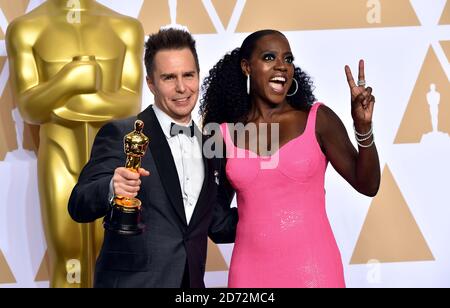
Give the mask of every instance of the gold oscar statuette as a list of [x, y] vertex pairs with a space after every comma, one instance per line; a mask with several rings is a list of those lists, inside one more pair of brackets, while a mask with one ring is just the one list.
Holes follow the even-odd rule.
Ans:
[[[104, 227], [108, 230], [116, 232], [123, 235], [137, 235], [142, 233], [145, 227], [145, 226], [141, 221], [141, 201], [136, 198], [129, 198], [122, 196], [115, 196], [112, 203], [111, 212], [108, 219], [105, 220]], [[127, 158], [125, 167], [133, 172], [137, 172], [141, 166], [141, 160], [147, 149], [149, 142], [149, 138], [142, 133], [144, 124], [140, 119], [135, 122], [135, 130], [124, 137], [124, 148]]]

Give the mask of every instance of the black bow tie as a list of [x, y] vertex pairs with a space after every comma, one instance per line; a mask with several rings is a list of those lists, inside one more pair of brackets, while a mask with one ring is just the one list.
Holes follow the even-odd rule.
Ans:
[[172, 122], [171, 125], [170, 134], [172, 137], [177, 135], [178, 134], [183, 134], [187, 136], [194, 137], [194, 124], [192, 121], [190, 127], [182, 126]]

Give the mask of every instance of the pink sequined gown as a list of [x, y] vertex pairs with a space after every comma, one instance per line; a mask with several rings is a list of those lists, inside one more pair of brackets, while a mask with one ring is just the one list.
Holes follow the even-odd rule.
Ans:
[[258, 156], [254, 153], [244, 149], [237, 148], [232, 141], [226, 122], [221, 127], [228, 153], [226, 172], [228, 179], [236, 191], [239, 216], [236, 239], [229, 274], [229, 287], [236, 288], [334, 287], [345, 287], [341, 257], [326, 214], [325, 202], [324, 178], [328, 161], [322, 152], [315, 135], [316, 114], [320, 104], [316, 103], [311, 108], [304, 133], [281, 147], [277, 153], [279, 160], [276, 168], [266, 169], [270, 160], [275, 161], [274, 155], [270, 158]]

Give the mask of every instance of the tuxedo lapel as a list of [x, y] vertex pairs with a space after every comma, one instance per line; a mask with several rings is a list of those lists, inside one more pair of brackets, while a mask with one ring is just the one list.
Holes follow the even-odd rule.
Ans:
[[150, 138], [149, 148], [151, 152], [163, 185], [167, 195], [171, 202], [184, 227], [187, 227], [187, 225], [180, 184], [178, 175], [172, 154], [168, 143], [152, 107], [151, 106], [138, 115], [138, 118], [144, 122], [144, 134]]

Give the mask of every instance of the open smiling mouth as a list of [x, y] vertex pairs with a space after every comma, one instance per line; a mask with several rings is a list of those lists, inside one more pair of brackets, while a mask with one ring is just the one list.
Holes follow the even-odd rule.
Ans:
[[279, 76], [277, 77], [273, 77], [269, 82], [270, 87], [274, 92], [279, 93], [284, 93], [285, 89], [285, 86], [287, 82], [287, 79], [284, 77]]
[[174, 102], [178, 104], [187, 104], [189, 102], [190, 98], [191, 97], [184, 97], [186, 98], [181, 98], [173, 99]]

